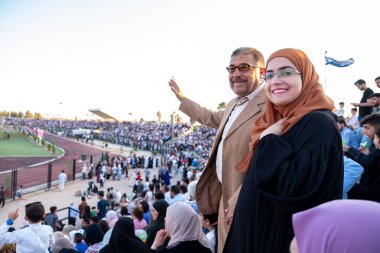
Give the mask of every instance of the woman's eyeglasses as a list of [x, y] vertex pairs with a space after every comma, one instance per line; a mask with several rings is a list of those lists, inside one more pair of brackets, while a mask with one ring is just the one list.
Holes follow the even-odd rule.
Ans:
[[290, 77], [297, 74], [301, 74], [301, 73], [292, 68], [283, 68], [285, 69], [281, 69], [277, 72], [270, 71], [266, 72], [265, 76], [265, 80], [267, 81], [271, 81], [277, 74], [277, 77], [281, 79]]

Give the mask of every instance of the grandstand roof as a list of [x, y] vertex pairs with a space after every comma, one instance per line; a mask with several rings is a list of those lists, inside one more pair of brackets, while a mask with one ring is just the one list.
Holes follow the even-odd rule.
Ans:
[[110, 120], [118, 121], [117, 119], [109, 115], [104, 112], [103, 112], [99, 109], [89, 109], [90, 112], [102, 118], [102, 119], [112, 121]]

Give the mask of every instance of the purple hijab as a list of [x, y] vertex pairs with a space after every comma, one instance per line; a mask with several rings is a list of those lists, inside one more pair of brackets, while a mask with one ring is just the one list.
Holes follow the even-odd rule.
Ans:
[[355, 253], [359, 252], [364, 253], [380, 253], [380, 204], [375, 202], [360, 200], [336, 200], [325, 203], [313, 208], [293, 215], [293, 226], [300, 253]]

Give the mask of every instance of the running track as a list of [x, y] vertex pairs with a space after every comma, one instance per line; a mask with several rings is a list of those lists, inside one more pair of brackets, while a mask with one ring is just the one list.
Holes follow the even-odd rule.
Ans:
[[[96, 165], [100, 160], [102, 151], [96, 148], [46, 133], [44, 133], [45, 139], [50, 142], [54, 142], [58, 146], [65, 150], [65, 155], [59, 159], [52, 162], [52, 180], [57, 180], [58, 174], [63, 170], [65, 170], [69, 180], [72, 180], [72, 169], [73, 159], [76, 159], [76, 173], [80, 173], [82, 165], [81, 159], [81, 155], [87, 155], [87, 159], [86, 161], [89, 166], [90, 162], [90, 156], [93, 155], [93, 164]], [[26, 167], [26, 166], [38, 163], [52, 159], [52, 158], [41, 157], [35, 158], [0, 158], [0, 171], [8, 170], [14, 168], [20, 168], [18, 170], [17, 185], [23, 185], [24, 189], [35, 186], [45, 184], [47, 185], [48, 171], [48, 164], [45, 164], [33, 167]], [[5, 180], [9, 180], [11, 173], [2, 172], [4, 173], [0, 173], [0, 185], [5, 185]]]

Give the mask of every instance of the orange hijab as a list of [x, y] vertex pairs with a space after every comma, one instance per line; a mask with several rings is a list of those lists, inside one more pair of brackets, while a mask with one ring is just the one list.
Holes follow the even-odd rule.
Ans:
[[284, 125], [282, 134], [284, 134], [290, 130], [293, 126], [307, 114], [313, 111], [322, 110], [334, 110], [333, 101], [324, 94], [321, 84], [319, 82], [319, 77], [315, 70], [313, 65], [305, 53], [298, 49], [286, 48], [275, 52], [268, 58], [267, 65], [273, 59], [277, 57], [284, 57], [294, 64], [294, 65], [301, 74], [303, 87], [298, 98], [289, 104], [281, 107], [275, 106], [268, 98], [266, 101], [266, 111], [261, 117], [257, 119], [253, 125], [251, 135], [251, 141], [249, 144], [249, 150], [250, 150], [243, 160], [237, 165], [236, 169], [241, 172], [245, 172], [248, 170], [249, 164], [253, 156], [254, 150], [259, 142], [259, 138], [262, 132], [282, 118], [287, 117], [287, 120]]

